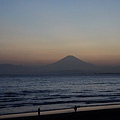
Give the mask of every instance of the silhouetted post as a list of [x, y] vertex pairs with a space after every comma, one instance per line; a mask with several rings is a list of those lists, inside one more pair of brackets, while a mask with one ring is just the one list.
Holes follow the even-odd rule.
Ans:
[[40, 108], [38, 108], [38, 116], [40, 116]]
[[77, 111], [77, 107], [76, 104], [74, 108], [75, 112]]

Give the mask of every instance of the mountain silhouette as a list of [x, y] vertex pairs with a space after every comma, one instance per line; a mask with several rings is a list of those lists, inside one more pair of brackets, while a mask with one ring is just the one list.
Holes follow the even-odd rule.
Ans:
[[61, 73], [63, 74], [70, 73], [68, 74], [85, 73], [120, 73], [120, 66], [97, 66], [93, 64], [83, 61], [71, 55], [67, 56], [60, 60], [54, 63], [48, 65], [42, 66], [37, 66], [35, 67], [18, 65], [6, 64], [0, 64], [0, 75], [41, 75], [46, 74], [44, 75], [49, 74], [54, 74], [58, 73], [57, 74]]
[[49, 71], [61, 71], [76, 70], [84, 70], [82, 71], [88, 70], [86, 71], [91, 70], [97, 69], [96, 68], [96, 66], [92, 64], [85, 62], [73, 56], [70, 55], [56, 62], [46, 66], [45, 69]]

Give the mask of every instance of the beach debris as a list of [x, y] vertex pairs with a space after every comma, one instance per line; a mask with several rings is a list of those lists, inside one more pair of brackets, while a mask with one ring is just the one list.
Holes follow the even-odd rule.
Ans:
[[76, 104], [74, 108], [75, 112], [77, 111], [77, 107]]

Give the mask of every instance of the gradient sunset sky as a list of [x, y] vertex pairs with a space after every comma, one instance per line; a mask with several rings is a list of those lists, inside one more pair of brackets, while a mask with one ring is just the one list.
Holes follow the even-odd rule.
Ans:
[[10, 63], [13, 64], [42, 64], [47, 63], [54, 62], [68, 55], [73, 55], [84, 61], [99, 65], [120, 65], [120, 0], [0, 0], [0, 64]]

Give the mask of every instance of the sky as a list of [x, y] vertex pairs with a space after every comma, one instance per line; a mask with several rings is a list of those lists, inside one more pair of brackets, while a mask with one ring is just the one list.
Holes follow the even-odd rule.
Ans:
[[120, 65], [120, 0], [0, 0], [0, 64], [4, 64], [8, 63], [13, 64], [30, 64], [28, 65], [37, 64], [46, 64], [54, 62], [68, 55], [73, 55], [84, 61], [98, 65]]

